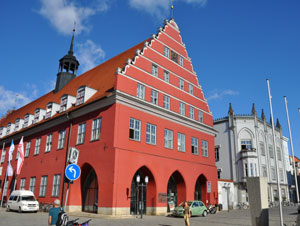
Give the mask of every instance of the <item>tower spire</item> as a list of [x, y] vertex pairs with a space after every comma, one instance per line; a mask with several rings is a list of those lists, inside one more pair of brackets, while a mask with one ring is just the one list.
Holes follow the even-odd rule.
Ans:
[[228, 113], [230, 114], [234, 114], [233, 107], [232, 109], [232, 105], [233, 104], [229, 103], [229, 109]]
[[252, 115], [256, 115], [256, 113], [255, 104], [253, 102], [252, 109]]
[[175, 0], [171, 0], [171, 8], [170, 6], [171, 10], [171, 19], [174, 19], [174, 8], [173, 1]]
[[76, 22], [74, 22], [74, 25], [72, 38], [69, 51], [68, 50], [68, 54], [73, 55], [74, 51], [73, 53], [73, 46], [74, 38], [75, 30]]

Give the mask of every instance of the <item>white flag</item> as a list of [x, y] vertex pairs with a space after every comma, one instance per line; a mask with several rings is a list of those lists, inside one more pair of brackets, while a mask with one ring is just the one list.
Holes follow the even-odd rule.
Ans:
[[12, 139], [11, 145], [9, 149], [9, 157], [8, 161], [10, 162], [12, 159], [13, 152], [15, 147], [14, 146], [13, 140]]
[[18, 151], [19, 155], [17, 165], [17, 175], [19, 175], [24, 161], [24, 150], [23, 141], [23, 137], [22, 137], [19, 143], [17, 151]]
[[7, 176], [13, 176], [13, 169], [10, 162], [9, 161], [7, 168]]

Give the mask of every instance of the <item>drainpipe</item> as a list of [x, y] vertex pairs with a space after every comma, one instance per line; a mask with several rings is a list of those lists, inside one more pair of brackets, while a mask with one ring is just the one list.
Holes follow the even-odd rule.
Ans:
[[[67, 118], [70, 123], [69, 127], [68, 138], [66, 149], [65, 163], [63, 173], [63, 185], [62, 190], [61, 203], [65, 203], [64, 202], [65, 194], [64, 196], [65, 190], [65, 170], [67, 166], [68, 162], [69, 147], [71, 135], [72, 125], [72, 118], [69, 114], [69, 112], [67, 112], [66, 115]], [[64, 211], [66, 211], [65, 209]]]

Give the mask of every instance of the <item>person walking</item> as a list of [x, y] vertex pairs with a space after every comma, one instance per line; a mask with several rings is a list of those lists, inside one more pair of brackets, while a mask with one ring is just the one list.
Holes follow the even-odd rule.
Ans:
[[189, 218], [191, 217], [191, 213], [190, 208], [187, 201], [185, 201], [184, 206], [184, 218], [185, 224], [186, 226], [190, 226], [190, 223]]
[[48, 225], [49, 226], [56, 226], [56, 221], [57, 223], [59, 213], [61, 210], [60, 204], [60, 200], [59, 199], [55, 199], [54, 202], [54, 207], [50, 208], [49, 212]]

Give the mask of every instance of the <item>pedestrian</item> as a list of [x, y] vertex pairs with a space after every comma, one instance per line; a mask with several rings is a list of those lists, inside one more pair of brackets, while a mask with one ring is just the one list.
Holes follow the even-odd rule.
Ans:
[[187, 201], [185, 201], [184, 206], [184, 218], [185, 224], [186, 226], [190, 226], [189, 218], [191, 217], [191, 213], [190, 208]]
[[61, 210], [60, 204], [60, 200], [59, 199], [55, 199], [54, 202], [54, 207], [50, 208], [49, 212], [48, 225], [49, 226], [56, 226], [56, 223], [58, 219], [58, 215]]

